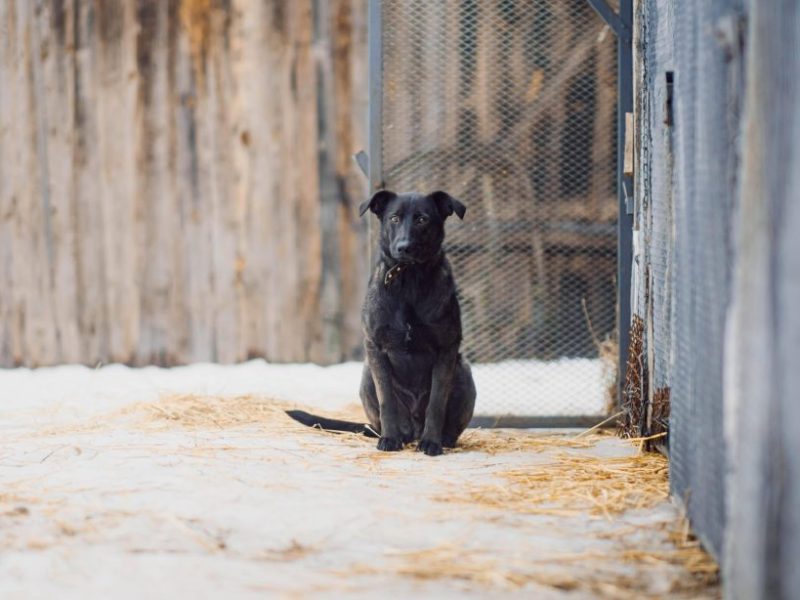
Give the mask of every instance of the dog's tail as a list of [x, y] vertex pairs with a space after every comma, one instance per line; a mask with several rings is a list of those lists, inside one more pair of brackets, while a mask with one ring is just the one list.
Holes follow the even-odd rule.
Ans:
[[354, 433], [363, 435], [374, 438], [380, 437], [371, 425], [348, 421], [328, 418], [315, 415], [299, 410], [286, 410], [288, 416], [304, 425], [319, 428], [328, 431]]

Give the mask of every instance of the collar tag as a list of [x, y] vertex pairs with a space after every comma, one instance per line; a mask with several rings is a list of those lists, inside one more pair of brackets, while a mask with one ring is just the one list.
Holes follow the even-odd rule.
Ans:
[[398, 263], [388, 270], [384, 278], [384, 285], [388, 287], [394, 279], [396, 279], [403, 270], [405, 270], [405, 265]]

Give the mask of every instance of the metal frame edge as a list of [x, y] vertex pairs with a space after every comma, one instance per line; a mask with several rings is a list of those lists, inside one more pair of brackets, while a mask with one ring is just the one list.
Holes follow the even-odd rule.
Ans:
[[[618, 334], [619, 342], [618, 353], [619, 367], [617, 387], [617, 404], [622, 405], [625, 374], [628, 359], [629, 331], [631, 316], [631, 286], [633, 215], [629, 213], [626, 200], [626, 184], [633, 190], [632, 178], [624, 175], [625, 118], [626, 112], [633, 112], [633, 92], [632, 37], [628, 36], [618, 36], [618, 103], [617, 107], [618, 133], [617, 146], [618, 236], [617, 260], [618, 264], [617, 280], [618, 298]], [[632, 0], [620, 0], [619, 18], [623, 27], [632, 32]]]
[[383, 187], [382, 176], [382, 117], [383, 101], [382, 97], [383, 83], [383, 61], [382, 0], [369, 0], [368, 9], [368, 69], [369, 89], [368, 134], [369, 141], [368, 156], [368, 169], [370, 194]]

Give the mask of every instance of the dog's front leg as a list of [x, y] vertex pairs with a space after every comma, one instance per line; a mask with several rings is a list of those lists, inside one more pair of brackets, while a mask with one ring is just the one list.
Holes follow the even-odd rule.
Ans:
[[434, 456], [442, 454], [442, 434], [447, 404], [450, 394], [457, 361], [457, 351], [449, 351], [439, 355], [433, 367], [431, 390], [425, 417], [425, 423], [422, 437], [417, 449], [429, 456]]
[[367, 359], [375, 385], [378, 401], [381, 430], [377, 448], [384, 451], [394, 451], [403, 449], [403, 443], [398, 420], [398, 405], [392, 389], [391, 376], [391, 366], [388, 356], [372, 343], [367, 341], [366, 346]]

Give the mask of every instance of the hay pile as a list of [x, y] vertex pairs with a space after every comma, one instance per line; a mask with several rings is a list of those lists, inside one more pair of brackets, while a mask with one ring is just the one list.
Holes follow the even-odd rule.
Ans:
[[166, 396], [156, 403], [146, 403], [136, 404], [126, 409], [124, 413], [141, 416], [144, 422], [157, 428], [172, 428], [176, 426], [186, 429], [226, 429], [251, 426], [278, 428], [290, 425], [286, 421], [284, 411], [291, 406], [272, 400], [250, 396], [222, 397], [187, 395]]
[[[515, 564], [499, 563], [488, 556], [458, 548], [440, 547], [398, 555], [390, 566], [396, 573], [423, 580], [441, 577], [479, 584], [518, 587], [535, 584], [566, 590], [580, 589], [601, 597], [633, 598], [652, 593], [651, 584], [657, 580], [677, 597], [719, 597], [719, 567], [690, 533], [688, 522], [684, 520], [677, 526], [672, 521], [642, 526], [625, 523], [623, 514], [654, 507], [669, 499], [668, 460], [661, 454], [640, 452], [646, 438], [629, 440], [639, 447], [639, 453], [623, 457], [608, 457], [562, 452], [551, 462], [497, 472], [498, 484], [472, 486], [460, 495], [441, 495], [436, 499], [449, 504], [457, 502], [501, 514], [544, 515], [565, 518], [598, 518], [614, 524], [609, 532], [596, 536], [614, 542], [614, 551], [554, 555], [544, 562], [521, 561]], [[516, 444], [514, 434], [484, 431], [488, 451], [544, 450], [548, 448], [581, 449], [590, 447], [608, 436], [602, 432], [585, 436], [521, 436]], [[492, 445], [491, 438], [496, 433], [501, 433], [498, 444]], [[637, 577], [625, 573], [625, 567], [632, 568]], [[476, 441], [468, 438], [465, 450]]]
[[[243, 427], [253, 427], [275, 429], [290, 429], [305, 428], [289, 418], [284, 411], [297, 407], [293, 404], [272, 399], [249, 395], [229, 397], [203, 396], [184, 394], [166, 396], [157, 402], [136, 404], [126, 409], [124, 413], [143, 416], [146, 422], [154, 426], [170, 428], [176, 426], [188, 429], [229, 429]], [[361, 421], [364, 417], [360, 406], [353, 405], [343, 410], [330, 412], [326, 411], [336, 418]]]
[[[292, 434], [294, 439], [304, 447], [315, 447], [320, 441], [320, 436], [337, 435], [337, 444], [343, 450], [349, 447], [374, 447], [374, 440], [358, 434], [326, 431], [318, 428], [310, 428], [290, 418], [285, 411], [299, 407], [294, 404], [257, 396], [247, 395], [229, 397], [186, 395], [167, 395], [155, 403], [142, 403], [133, 405], [123, 411], [125, 417], [133, 420], [134, 426], [149, 431], [169, 431], [175, 428], [196, 431], [231, 430], [238, 437], [255, 437], [261, 439], [274, 439], [278, 436]], [[360, 406], [353, 404], [342, 409], [322, 411], [333, 418], [363, 422], [364, 416]], [[212, 452], [221, 450], [242, 451], [246, 454], [248, 447], [242, 448], [221, 446], [215, 442], [206, 449]], [[194, 453], [203, 451], [202, 443], [198, 442], [193, 447]]]
[[527, 431], [469, 429], [459, 438], [457, 447], [450, 452], [474, 452], [478, 451], [493, 455], [512, 452], [541, 452], [555, 448], [578, 449], [585, 449], [592, 448], [601, 440], [610, 438], [611, 434], [601, 430], [584, 435], [564, 434], [538, 434]]
[[472, 488], [465, 497], [468, 502], [492, 509], [527, 514], [546, 514], [564, 516], [590, 515], [610, 518], [628, 510], [647, 508], [657, 505], [668, 498], [668, 461], [660, 454], [640, 454], [636, 456], [607, 458], [567, 454], [557, 455], [555, 462], [502, 472], [498, 476], [504, 480], [496, 485]]

